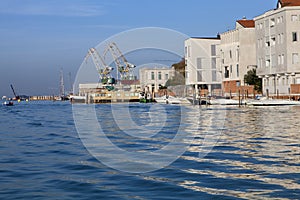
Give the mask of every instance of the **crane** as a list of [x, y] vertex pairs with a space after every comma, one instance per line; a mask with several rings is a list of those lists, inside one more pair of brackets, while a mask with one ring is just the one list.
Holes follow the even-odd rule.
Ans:
[[107, 65], [106, 64], [104, 60], [100, 55], [96, 49], [97, 48], [90, 48], [86, 57], [85, 58], [86, 61], [91, 56], [94, 63], [98, 72], [100, 79], [103, 84], [108, 84], [106, 83], [113, 84], [115, 83], [114, 77], [113, 79], [110, 74], [113, 69], [113, 68]]
[[133, 64], [129, 63], [116, 44], [117, 43], [112, 42], [110, 43], [109, 43], [107, 48], [104, 53], [104, 57], [108, 51], [110, 52], [113, 57], [115, 63], [117, 67], [119, 74], [120, 72], [121, 80], [123, 80], [128, 79], [133, 76], [133, 70], [136, 66]]

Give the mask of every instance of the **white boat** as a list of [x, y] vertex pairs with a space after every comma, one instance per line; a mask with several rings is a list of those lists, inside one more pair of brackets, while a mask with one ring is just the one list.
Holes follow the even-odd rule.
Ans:
[[84, 96], [80, 96], [70, 95], [70, 99], [71, 103], [85, 103], [86, 101], [86, 97]]
[[254, 106], [287, 106], [300, 105], [300, 101], [286, 100], [269, 99], [264, 99], [262, 100], [255, 100], [249, 101], [248, 100], [247, 105]]
[[170, 104], [181, 104], [181, 102], [180, 98], [174, 97], [169, 95], [165, 95], [161, 97], [156, 97], [154, 98], [157, 103]]
[[209, 102], [210, 105], [235, 105], [244, 104], [244, 101], [239, 102], [239, 100], [232, 99], [228, 99], [222, 98], [220, 99], [210, 99]]

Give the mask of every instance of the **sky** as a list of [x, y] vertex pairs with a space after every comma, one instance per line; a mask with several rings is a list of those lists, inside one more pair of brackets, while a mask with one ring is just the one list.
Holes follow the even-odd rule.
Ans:
[[18, 95], [55, 95], [59, 93], [59, 82], [60, 70], [63, 69], [66, 90], [70, 89], [71, 85], [80, 66], [90, 47], [94, 47], [111, 36], [131, 29], [147, 27], [158, 27], [170, 29], [183, 33], [190, 37], [204, 37], [213, 36], [234, 28], [236, 20], [246, 17], [250, 19], [276, 7], [277, 0], [253, 0], [249, 1], [239, 0], [217, 0], [213, 1], [191, 0], [49, 0], [45, 1], [37, 0], [0, 0], [0, 97], [5, 96], [13, 97], [10, 87], [12, 83]]

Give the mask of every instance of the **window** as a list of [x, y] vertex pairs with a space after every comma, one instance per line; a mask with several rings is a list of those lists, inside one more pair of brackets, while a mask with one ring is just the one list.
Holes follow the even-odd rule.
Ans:
[[230, 65], [230, 74], [232, 77], [233, 68], [232, 70], [232, 65]]
[[273, 47], [276, 43], [276, 39], [274, 34], [271, 38], [271, 44]]
[[212, 72], [212, 81], [217, 81], [217, 72], [218, 71], [214, 70]]
[[162, 79], [162, 75], [161, 72], [158, 72], [158, 80], [161, 80]]
[[269, 67], [271, 62], [270, 58], [268, 57], [266, 60], [266, 67]]
[[154, 80], [155, 78], [155, 76], [154, 72], [151, 72], [151, 79]]
[[297, 32], [292, 32], [292, 40], [293, 42], [297, 41]]
[[282, 54], [281, 59], [282, 64], [284, 64], [284, 54]]
[[237, 77], [239, 77], [239, 64], [237, 64], [236, 67]]
[[202, 78], [202, 71], [197, 71], [197, 80], [198, 82], [202, 82], [203, 81]]
[[273, 18], [271, 19], [270, 20], [270, 27], [274, 27], [275, 25], [275, 19]]
[[299, 60], [298, 53], [293, 53], [292, 56], [292, 64], [298, 64], [299, 62]]
[[216, 45], [211, 45], [211, 56], [216, 56]]
[[280, 22], [280, 17], [278, 17], [277, 20], [277, 24], [281, 23]]
[[197, 58], [197, 69], [202, 69], [202, 58]]
[[281, 63], [281, 55], [278, 55], [278, 65], [282, 64]]
[[226, 63], [225, 62], [224, 57], [224, 52], [222, 52], [222, 64]]
[[230, 49], [229, 54], [231, 60], [232, 58], [232, 51]]
[[168, 80], [169, 79], [169, 75], [167, 74], [165, 74], [165, 80]]
[[273, 68], [274, 67], [276, 66], [275, 59], [276, 59], [275, 54], [272, 54], [271, 58], [272, 64], [271, 62]]
[[229, 73], [228, 66], [225, 67], [225, 72], [224, 76], [225, 78], [229, 78]]
[[216, 69], [216, 58], [212, 58], [211, 60], [212, 64], [211, 62], [212, 69]]
[[298, 15], [291, 15], [291, 21], [296, 22], [294, 21], [298, 21]]

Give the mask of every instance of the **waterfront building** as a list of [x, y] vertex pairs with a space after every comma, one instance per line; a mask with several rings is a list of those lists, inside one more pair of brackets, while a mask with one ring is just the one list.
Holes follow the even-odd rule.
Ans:
[[255, 34], [255, 27], [254, 20], [248, 20], [244, 18], [244, 19], [236, 21], [235, 29], [220, 34], [221, 39], [220, 50], [220, 63], [222, 74], [222, 88], [225, 95], [237, 95], [239, 90], [243, 90], [247, 89], [249, 93], [253, 93], [253, 87], [249, 87], [245, 85], [244, 78], [245, 74], [250, 70], [256, 67], [256, 47], [255, 43], [256, 39]]
[[201, 91], [205, 90], [209, 93], [206, 95], [219, 95], [221, 88], [221, 76], [220, 69], [218, 69], [219, 63], [219, 50], [218, 50], [220, 43], [220, 37], [218, 36], [210, 38], [198, 37], [194, 37], [190, 38], [185, 41], [185, 59], [186, 67], [185, 71], [186, 75], [186, 85], [193, 86], [197, 95]]
[[300, 94], [300, 34], [300, 0], [279, 0], [276, 9], [268, 11], [254, 18], [256, 30], [256, 32], [257, 66], [258, 64], [257, 74], [263, 79], [263, 92], [268, 95], [274, 96], [275, 95]]
[[157, 93], [160, 87], [165, 85], [168, 80], [174, 76], [175, 72], [176, 71], [172, 68], [166, 67], [144, 67], [139, 69], [139, 73], [140, 81], [141, 88], [146, 88], [148, 89], [147, 93], [148, 92], [152, 93], [150, 94]]

